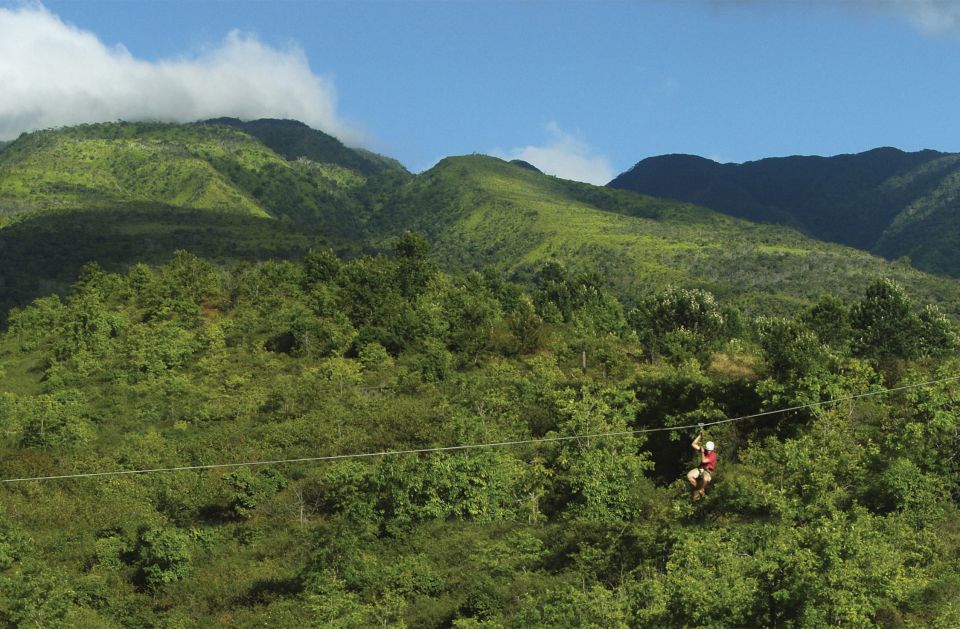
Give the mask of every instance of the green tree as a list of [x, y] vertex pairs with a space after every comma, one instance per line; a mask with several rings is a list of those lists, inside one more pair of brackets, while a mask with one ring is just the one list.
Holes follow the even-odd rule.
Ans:
[[0, 574], [0, 619], [12, 627], [42, 627], [58, 628], [71, 626], [67, 618], [71, 610], [75, 609], [78, 596], [69, 579], [44, 567], [31, 565], [16, 575]]
[[537, 313], [534, 304], [528, 296], [524, 295], [517, 300], [515, 306], [508, 316], [507, 323], [514, 340], [508, 349], [511, 353], [524, 354], [532, 354], [541, 348], [546, 340], [544, 330], [544, 321]]
[[43, 341], [54, 336], [62, 324], [62, 319], [65, 313], [65, 308], [58, 295], [52, 295], [47, 297], [39, 298], [23, 309], [14, 309], [9, 313], [8, 322], [9, 333], [15, 336], [19, 350], [23, 352], [30, 351], [38, 348]]
[[[960, 388], [953, 380], [932, 386], [913, 389], [906, 393], [907, 404], [893, 416], [894, 420], [885, 434], [884, 441], [892, 459], [898, 455], [906, 458], [924, 472], [932, 474], [940, 485], [953, 494], [955, 501], [960, 501], [960, 458], [956, 453], [960, 452]], [[956, 373], [956, 360], [946, 364], [936, 375], [940, 378], [949, 377]], [[930, 378], [924, 374], [913, 374], [914, 378]]]
[[246, 518], [250, 516], [257, 506], [286, 486], [286, 479], [278, 472], [269, 468], [261, 469], [255, 473], [251, 471], [249, 467], [240, 467], [225, 477], [224, 482], [232, 491], [229, 497], [229, 505], [232, 512], [238, 516]]
[[822, 297], [802, 315], [801, 319], [817, 336], [821, 342], [836, 348], [844, 348], [848, 347], [854, 331], [851, 326], [850, 309], [839, 299], [830, 295]]
[[65, 310], [58, 329], [53, 355], [59, 360], [66, 360], [72, 357], [88, 355], [94, 357], [100, 356], [106, 351], [111, 338], [115, 335], [118, 327], [118, 320], [110, 314], [100, 295], [95, 293], [81, 293], [70, 297], [65, 304]]
[[319, 284], [331, 282], [335, 280], [341, 267], [341, 260], [329, 249], [316, 250], [310, 249], [305, 256], [303, 262], [305, 277], [310, 284]]
[[920, 346], [918, 352], [921, 357], [943, 357], [955, 354], [960, 346], [960, 341], [954, 327], [949, 320], [937, 306], [929, 304], [921, 309], [918, 315], [919, 322]]
[[437, 273], [436, 265], [429, 257], [431, 248], [428, 242], [420, 233], [405, 231], [394, 245], [394, 252], [397, 262], [397, 280], [402, 294], [408, 299], [412, 299], [425, 290], [429, 282]]
[[782, 381], [793, 380], [814, 375], [825, 370], [826, 353], [815, 334], [800, 322], [774, 317], [766, 317], [758, 320], [757, 325], [760, 343], [773, 377]]
[[442, 382], [450, 376], [454, 368], [454, 360], [452, 355], [441, 342], [435, 339], [428, 338], [421, 345], [418, 352], [412, 355], [411, 359], [415, 368], [425, 382]]
[[599, 584], [589, 587], [569, 585], [535, 595], [527, 594], [521, 599], [519, 608], [507, 626], [520, 628], [537, 626], [542, 627], [579, 627], [585, 629], [625, 629], [630, 626], [628, 622], [627, 601], [622, 597]]
[[139, 565], [145, 584], [150, 588], [156, 590], [168, 584], [183, 579], [188, 573], [192, 557], [189, 540], [185, 534], [175, 529], [165, 528], [146, 528], [139, 533], [137, 552]]
[[82, 392], [70, 389], [21, 399], [17, 403], [15, 412], [19, 419], [14, 425], [19, 424], [23, 426], [21, 446], [30, 447], [52, 448], [87, 444], [94, 437], [95, 431], [90, 421], [88, 405]]
[[711, 293], [698, 289], [685, 289], [672, 287], [661, 293], [648, 297], [640, 302], [631, 312], [629, 318], [630, 323], [643, 342], [651, 358], [655, 360], [662, 354], [679, 361], [692, 357], [704, 362], [718, 345], [725, 327], [725, 319], [722, 311]]
[[355, 346], [359, 347], [370, 342], [378, 342], [396, 356], [424, 335], [424, 322], [409, 299], [403, 294], [398, 283], [398, 264], [392, 260], [380, 256], [362, 258], [345, 263], [338, 277], [339, 291], [338, 307], [345, 313], [358, 331]]
[[652, 485], [644, 476], [644, 472], [653, 467], [646, 455], [639, 450], [644, 441], [641, 435], [629, 434], [628, 422], [636, 412], [627, 397], [612, 390], [582, 391], [565, 390], [557, 394], [556, 407], [560, 418], [555, 432], [551, 436], [564, 436], [617, 433], [610, 436], [581, 437], [558, 442], [553, 461], [556, 474], [553, 496], [562, 510], [565, 519], [598, 523], [609, 526], [616, 526], [637, 516], [642, 503], [638, 498], [638, 492], [652, 489]]
[[621, 303], [605, 287], [603, 278], [598, 272], [570, 273], [559, 263], [551, 261], [544, 265], [535, 276], [536, 290], [534, 299], [538, 311], [545, 320], [552, 321], [573, 323], [582, 335], [612, 334], [620, 334], [626, 327], [626, 321]]
[[174, 257], [169, 263], [157, 268], [155, 272], [148, 274], [139, 269], [136, 278], [130, 278], [133, 283], [143, 282], [137, 293], [141, 307], [143, 307], [146, 319], [173, 319], [193, 325], [199, 325], [201, 306], [218, 303], [224, 299], [222, 276], [211, 263], [183, 250], [174, 253]]
[[373, 479], [374, 489], [378, 498], [376, 508], [387, 532], [395, 535], [404, 533], [414, 525], [424, 521], [450, 518], [491, 522], [511, 518], [514, 507], [513, 490], [521, 472], [520, 466], [507, 457], [489, 451], [476, 454], [433, 454], [422, 457], [409, 456], [392, 458], [380, 464]]
[[851, 324], [854, 331], [853, 349], [859, 355], [879, 359], [899, 358], [908, 359], [916, 357], [921, 350], [921, 322], [914, 312], [906, 293], [900, 285], [890, 279], [882, 279], [869, 284], [863, 299], [854, 304], [851, 310]]
[[306, 602], [318, 626], [348, 629], [360, 626], [371, 626], [376, 622], [375, 610], [363, 601], [359, 594], [348, 589], [347, 584], [331, 570], [312, 574], [304, 588], [306, 595]]
[[486, 288], [479, 273], [471, 273], [460, 283], [443, 283], [434, 294], [442, 315], [445, 329], [444, 337], [447, 345], [451, 350], [462, 354], [469, 359], [477, 359], [480, 353], [491, 348], [494, 323], [500, 318], [499, 304]]
[[193, 333], [170, 321], [154, 321], [143, 324], [131, 326], [125, 332], [120, 340], [120, 351], [124, 359], [124, 374], [131, 381], [158, 376], [166, 371], [178, 369], [188, 363], [200, 346], [198, 340]]

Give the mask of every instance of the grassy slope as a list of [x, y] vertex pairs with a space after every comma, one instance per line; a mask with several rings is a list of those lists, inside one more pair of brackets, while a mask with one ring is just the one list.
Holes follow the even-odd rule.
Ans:
[[597, 268], [627, 295], [644, 293], [672, 283], [701, 286], [756, 311], [783, 310], [828, 293], [849, 297], [859, 294], [870, 280], [883, 275], [895, 278], [921, 299], [940, 302], [956, 315], [960, 289], [955, 282], [921, 273], [904, 264], [890, 263], [862, 251], [809, 239], [788, 228], [750, 223], [691, 205], [550, 178], [491, 157], [474, 156], [447, 159], [409, 184], [388, 215], [394, 223], [422, 228], [435, 239], [440, 256], [456, 269], [493, 265], [526, 277], [547, 259], [556, 259], [573, 268]]
[[[0, 280], [4, 289], [0, 303], [0, 322], [10, 307], [23, 305], [36, 297], [65, 289], [88, 260], [117, 271], [139, 261], [156, 262], [164, 261], [179, 248], [219, 261], [258, 260], [270, 257], [297, 257], [311, 246], [330, 246], [345, 254], [362, 242], [365, 204], [394, 187], [390, 176], [378, 174], [368, 176], [344, 166], [302, 158], [288, 161], [250, 135], [236, 129], [213, 125], [178, 125], [146, 123], [108, 123], [26, 134], [0, 153]], [[400, 181], [409, 176], [405, 171], [393, 178]]]
[[367, 175], [342, 165], [301, 158], [288, 161], [247, 133], [226, 126], [141, 123], [107, 123], [32, 133], [22, 137], [0, 154], [0, 214], [55, 208], [101, 208], [122, 206], [129, 203], [150, 203], [176, 207], [235, 212], [248, 215], [282, 217], [309, 223], [328, 223], [344, 228], [344, 214], [356, 214], [355, 191], [367, 183]]
[[101, 207], [131, 201], [164, 203], [172, 206], [230, 210], [248, 214], [265, 216], [266, 212], [211, 165], [209, 156], [230, 156], [237, 161], [259, 168], [276, 157], [245, 135], [212, 129], [201, 133], [187, 133], [183, 128], [170, 125], [91, 125], [62, 130], [37, 132], [22, 137], [5, 151], [0, 159], [0, 201], [10, 209], [45, 209], [59, 207]]

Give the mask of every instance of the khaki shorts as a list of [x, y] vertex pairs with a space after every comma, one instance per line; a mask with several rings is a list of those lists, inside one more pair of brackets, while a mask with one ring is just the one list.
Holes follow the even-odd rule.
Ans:
[[709, 470], [699, 468], [695, 468], [687, 475], [692, 478], [699, 479], [702, 475], [704, 482], [710, 482], [712, 478]]

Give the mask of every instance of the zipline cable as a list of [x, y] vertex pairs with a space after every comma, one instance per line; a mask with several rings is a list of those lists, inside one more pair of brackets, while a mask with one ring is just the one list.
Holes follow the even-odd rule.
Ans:
[[839, 398], [735, 417], [689, 425], [671, 426], [548, 437], [529, 439], [413, 449], [331, 455], [323, 456], [244, 462], [193, 465], [172, 467], [106, 471], [46, 476], [0, 479], [0, 483], [89, 478], [168, 472], [230, 468], [315, 462], [457, 451], [567, 441], [582, 439], [611, 437], [700, 428], [834, 404], [902, 391], [931, 386], [960, 379], [960, 375], [946, 378], [875, 391]]

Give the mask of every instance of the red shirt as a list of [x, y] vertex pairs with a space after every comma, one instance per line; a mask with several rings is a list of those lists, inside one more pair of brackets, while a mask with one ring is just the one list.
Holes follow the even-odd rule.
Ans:
[[714, 471], [715, 467], [716, 467], [717, 455], [715, 451], [705, 451], [702, 457], [701, 462], [699, 466], [701, 469], [706, 469], [709, 471]]

